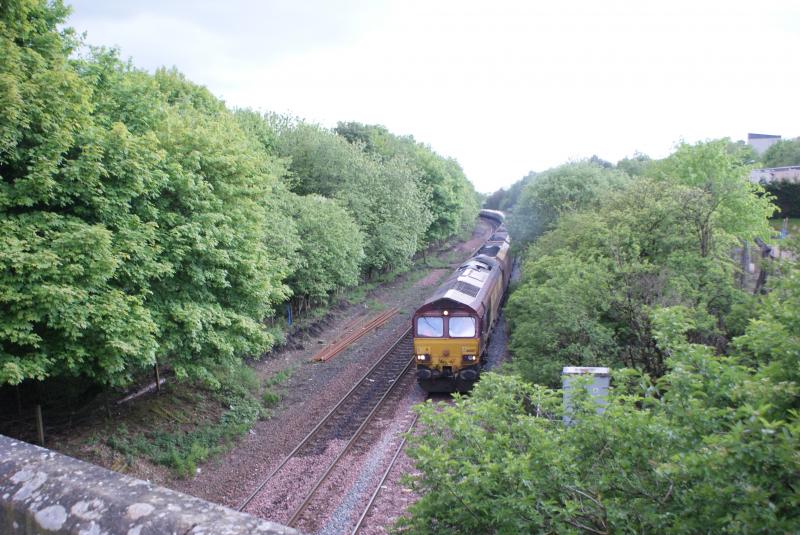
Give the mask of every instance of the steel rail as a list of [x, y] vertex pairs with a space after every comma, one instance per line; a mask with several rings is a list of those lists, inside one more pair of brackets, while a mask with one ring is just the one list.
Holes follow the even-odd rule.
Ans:
[[[302, 440], [283, 460], [242, 503], [236, 510], [243, 511], [264, 488], [281, 469], [293, 458], [298, 451], [309, 443], [314, 436], [328, 421], [332, 416], [348, 399], [354, 392], [366, 382], [369, 377], [389, 356], [403, 341], [410, 334], [411, 328], [408, 328], [396, 341], [377, 361], [365, 374], [354, 387], [350, 390]], [[494, 225], [491, 219], [490, 225], [493, 233], [499, 225]], [[400, 378], [406, 372], [407, 368], [397, 377]], [[396, 379], [395, 382], [389, 390], [392, 390], [398, 381]], [[480, 250], [481, 244], [475, 251]], [[405, 437], [402, 443], [405, 444]], [[395, 453], [395, 458], [399, 454]]]
[[[403, 436], [402, 440], [398, 446], [394, 455], [390, 462], [364, 510], [357, 522], [350, 535], [356, 535], [370, 511], [376, 499], [395, 464], [407, 441], [407, 436]], [[416, 414], [404, 435], [406, 435], [412, 431], [420, 415]]]
[[367, 323], [343, 336], [324, 348], [314, 356], [312, 360], [324, 362], [332, 358], [342, 351], [373, 330], [377, 329], [384, 325], [391, 318], [399, 312], [399, 308], [391, 308], [370, 319]]
[[389, 309], [370, 319], [359, 327], [355, 329], [355, 324], [343, 335], [325, 347], [314, 356], [312, 360], [319, 361], [326, 361], [328, 360], [366, 334], [372, 329], [376, 329], [383, 325], [392, 315], [397, 313], [399, 309]]
[[408, 363], [401, 373], [394, 379], [390, 388], [386, 391], [363, 421], [359, 427], [343, 449], [330, 464], [326, 471], [320, 476], [312, 489], [307, 495], [303, 502], [296, 510], [287, 523], [288, 526], [295, 527], [295, 524], [310, 503], [312, 498], [344, 456], [351, 451], [352, 448], [371, 422], [378, 410], [382, 408], [384, 403], [391, 393], [393, 393], [400, 383], [404, 375], [406, 375], [414, 363], [410, 358]]
[[365, 384], [370, 375], [379, 367], [404, 340], [410, 334], [411, 328], [408, 328], [397, 340], [376, 362], [365, 374], [354, 387], [344, 395], [337, 405], [332, 408], [326, 415], [302, 440], [266, 478], [262, 482], [255, 491], [251, 493], [237, 509], [239, 511], [243, 511], [249, 504], [264, 488], [267, 484], [295, 455], [300, 449], [310, 442], [313, 437], [328, 421], [331, 417], [348, 399], [358, 388]]
[[377, 316], [370, 319], [368, 316], [360, 316], [347, 323], [343, 330], [344, 334], [339, 336], [328, 344], [311, 359], [317, 361], [321, 360], [323, 361], [327, 359], [326, 355], [334, 348], [340, 345], [354, 334], [360, 330], [365, 330], [365, 325], [374, 321]]

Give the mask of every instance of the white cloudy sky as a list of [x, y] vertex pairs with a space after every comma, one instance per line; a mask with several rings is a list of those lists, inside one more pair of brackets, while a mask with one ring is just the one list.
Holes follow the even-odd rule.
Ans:
[[657, 158], [667, 155], [677, 141], [724, 137], [744, 140], [748, 132], [779, 134], [788, 137], [800, 136], [800, 68], [800, 2], [785, 0], [550, 0], [373, 0], [194, 0], [66, 0], [75, 10], [67, 23], [86, 34], [89, 44], [116, 46], [139, 67], [151, 70], [163, 65], [174, 66], [233, 106], [285, 112], [331, 127], [341, 120], [384, 125], [397, 134], [412, 134], [441, 154], [457, 158], [479, 191], [490, 192], [509, 185], [532, 170], [540, 171], [566, 161], [595, 154], [613, 162], [638, 150]]

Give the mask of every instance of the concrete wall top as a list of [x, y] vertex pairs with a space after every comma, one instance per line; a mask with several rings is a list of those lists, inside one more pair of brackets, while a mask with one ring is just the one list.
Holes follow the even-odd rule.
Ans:
[[56, 533], [82, 535], [122, 534], [129, 535], [174, 534], [242, 535], [247, 534], [280, 535], [296, 535], [296, 530], [121, 474], [42, 448], [0, 435], [0, 534], [33, 534]]

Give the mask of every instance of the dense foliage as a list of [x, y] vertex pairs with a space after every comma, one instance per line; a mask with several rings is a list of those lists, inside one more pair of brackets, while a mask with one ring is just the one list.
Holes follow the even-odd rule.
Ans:
[[795, 166], [800, 165], [800, 138], [789, 140], [781, 140], [769, 147], [764, 153], [762, 157], [762, 166], [768, 168], [774, 167]]
[[589, 161], [567, 164], [531, 177], [522, 190], [514, 206], [513, 216], [509, 219], [509, 229], [518, 245], [528, 243], [552, 228], [562, 215], [571, 212], [590, 209], [596, 205], [602, 193], [620, 185], [626, 181], [628, 176], [621, 172]]
[[358, 283], [359, 269], [364, 258], [364, 238], [360, 230], [347, 211], [332, 200], [316, 195], [292, 196], [293, 213], [298, 235], [303, 237], [299, 254], [299, 264], [292, 273], [289, 283], [297, 294], [319, 299], [338, 289], [353, 286]]
[[[695, 326], [683, 307], [663, 309], [653, 315], [660, 346], [670, 354], [667, 374], [656, 382], [629, 369], [617, 372], [605, 412], [597, 414], [589, 397], [575, 396], [570, 425], [563, 424], [561, 394], [512, 376], [486, 375], [472, 394], [441, 410], [431, 403], [419, 408], [426, 433], [413, 437], [411, 453], [422, 473], [413, 484], [422, 496], [404, 522], [410, 533], [614, 533], [618, 532], [723, 533], [791, 533], [800, 529], [797, 480], [800, 443], [797, 376], [798, 340], [797, 276], [793, 276], [783, 288], [789, 292], [773, 299], [736, 345], [746, 350], [723, 358], [709, 346], [689, 343], [684, 335]], [[773, 346], [775, 334], [783, 341]]]
[[290, 185], [295, 193], [303, 195], [316, 194], [336, 199], [344, 206], [358, 224], [365, 238], [364, 249], [365, 257], [360, 267], [368, 273], [406, 267], [414, 254], [426, 244], [424, 236], [433, 216], [428, 207], [428, 192], [423, 186], [417, 169], [406, 159], [398, 157], [385, 160], [365, 151], [361, 145], [349, 143], [345, 138], [327, 129], [300, 121], [290, 121], [272, 117], [271, 121], [278, 134], [276, 142], [279, 154], [289, 159]]
[[[63, 12], [23, 1], [4, 13], [31, 22], [18, 28], [10, 20], [5, 26], [5, 48], [24, 58], [11, 72], [24, 94], [14, 123], [23, 138], [2, 153], [3, 289], [2, 382], [17, 383], [25, 379], [64, 374], [89, 376], [102, 383], [125, 383], [135, 370], [158, 361], [169, 363], [179, 376], [193, 375], [211, 380], [207, 367], [268, 349], [271, 340], [259, 322], [287, 295], [280, 261], [271, 257], [264, 243], [267, 215], [265, 200], [281, 169], [273, 159], [254, 145], [219, 101], [175, 72], [161, 71], [152, 77], [118, 61], [113, 54], [99, 50], [82, 61], [68, 61], [69, 43], [54, 28]], [[52, 80], [56, 71], [65, 81]]]
[[502, 188], [493, 193], [486, 198], [483, 204], [483, 208], [499, 210], [508, 213], [513, 212], [519, 199], [521, 193], [528, 184], [534, 180], [537, 175], [535, 172], [529, 172], [526, 176], [509, 186], [508, 190]]
[[652, 162], [651, 158], [645, 154], [637, 152], [633, 156], [624, 158], [617, 162], [616, 167], [622, 171], [633, 177], [640, 176], [646, 176], [648, 171], [649, 166]]
[[[680, 146], [668, 159], [647, 164], [647, 175], [598, 191], [582, 204], [573, 202], [588, 190], [576, 181], [562, 180], [563, 190], [550, 198], [549, 229], [534, 242], [525, 261], [523, 282], [510, 298], [507, 314], [512, 327], [513, 374], [485, 376], [471, 395], [446, 408], [429, 403], [419, 409], [424, 432], [413, 437], [411, 453], [421, 473], [411, 482], [422, 497], [400, 523], [411, 533], [646, 533], [788, 533], [800, 530], [799, 502], [800, 444], [800, 277], [794, 259], [776, 263], [769, 294], [756, 297], [742, 287], [731, 253], [742, 241], [769, 235], [767, 219], [775, 208], [759, 186], [749, 183], [746, 162], [727, 140]], [[565, 424], [561, 392], [549, 389], [559, 385], [559, 372], [564, 365], [609, 365], [615, 370], [606, 408], [600, 414], [586, 389], [573, 390], [569, 424]], [[533, 181], [522, 197], [534, 197]]]
[[335, 131], [352, 143], [361, 144], [368, 153], [376, 155], [385, 161], [399, 158], [405, 160], [415, 168], [415, 172], [424, 189], [430, 193], [425, 205], [434, 217], [426, 232], [426, 240], [432, 241], [442, 240], [454, 234], [473, 221], [477, 215], [478, 207], [477, 198], [473, 188], [466, 178], [460, 166], [455, 160], [442, 158], [426, 146], [415, 141], [412, 136], [395, 136], [380, 126], [351, 122], [339, 124]]
[[[68, 12], [59, 1], [13, 0], [0, 5], [0, 305], [0, 385], [59, 376], [84, 377], [105, 385], [125, 384], [141, 369], [157, 363], [171, 367], [179, 377], [195, 377], [216, 385], [213, 369], [224, 369], [269, 349], [273, 341], [263, 322], [290, 297], [302, 302], [323, 300], [336, 291], [356, 284], [364, 273], [407, 266], [413, 255], [431, 240], [449, 236], [476, 213], [475, 195], [457, 164], [416, 143], [382, 132], [409, 152], [377, 153], [321, 127], [246, 110], [232, 112], [207, 90], [188, 81], [177, 71], [162, 69], [151, 75], [119, 60], [113, 51], [86, 48], [70, 30], [59, 30]], [[435, 170], [446, 175], [453, 192], [447, 222], [432, 229], [435, 191], [429, 180]]]
[[[157, 326], [145, 307], [146, 290], [141, 283], [141, 270], [127, 270], [123, 261], [129, 257], [140, 261], [146, 268], [162, 274], [167, 268], [156, 263], [155, 227], [141, 220], [127, 208], [156, 179], [151, 173], [134, 171], [140, 165], [152, 170], [159, 156], [147, 154], [142, 142], [121, 125], [110, 129], [95, 128], [90, 101], [91, 89], [66, 59], [76, 43], [68, 33], [58, 33], [55, 28], [67, 11], [59, 4], [49, 7], [39, 3], [4, 3], [0, 12], [2, 106], [0, 114], [0, 212], [3, 224], [0, 228], [0, 306], [3, 314], [0, 332], [0, 384], [78, 371], [100, 380], [111, 380], [131, 360], [154, 361]], [[109, 179], [102, 196], [99, 184], [107, 175]]]
[[[553, 207], [534, 217], [551, 222], [552, 230], [542, 236], [528, 251], [522, 284], [509, 300], [509, 319], [512, 329], [511, 345], [517, 370], [533, 382], [555, 385], [562, 365], [609, 365], [634, 367], [658, 376], [665, 372], [665, 354], [656, 344], [649, 315], [654, 308], [680, 304], [692, 308], [697, 318], [694, 339], [724, 349], [742, 304], [749, 301], [748, 294], [736, 286], [736, 266], [730, 254], [741, 238], [769, 237], [767, 219], [774, 209], [759, 187], [747, 181], [747, 169], [726, 151], [725, 141], [680, 146], [673, 156], [651, 165], [656, 178], [617, 182], [617, 189], [605, 189], [589, 195], [585, 180], [559, 180], [560, 189], [547, 200]], [[584, 210], [564, 210], [576, 204], [574, 199], [584, 198]], [[526, 216], [522, 201], [513, 219], [519, 221]], [[533, 182], [523, 196], [537, 194], [537, 182]]]
[[783, 217], [800, 218], [800, 183], [784, 182], [774, 182], [764, 186], [766, 191], [775, 197], [774, 202], [779, 208], [778, 216]]

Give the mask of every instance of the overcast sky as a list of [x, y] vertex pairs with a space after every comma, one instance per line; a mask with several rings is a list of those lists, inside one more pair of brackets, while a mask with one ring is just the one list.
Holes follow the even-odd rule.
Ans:
[[116, 46], [141, 69], [174, 66], [232, 106], [286, 112], [333, 128], [339, 120], [383, 125], [396, 134], [411, 134], [441, 154], [456, 158], [479, 191], [488, 192], [508, 186], [528, 173], [594, 154], [614, 162], [637, 151], [659, 158], [669, 154], [676, 142], [725, 137], [744, 140], [748, 132], [800, 136], [800, 2], [771, 0], [612, 1], [330, 0], [194, 0], [64, 0], [74, 7], [68, 25], [86, 33], [89, 44]]

